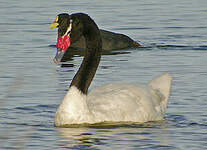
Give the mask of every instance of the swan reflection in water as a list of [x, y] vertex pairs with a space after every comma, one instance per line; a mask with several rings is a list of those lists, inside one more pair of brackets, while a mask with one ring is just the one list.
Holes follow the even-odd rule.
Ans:
[[[76, 57], [81, 57], [81, 59], [84, 55], [84, 51], [81, 51], [74, 48], [73, 48], [71, 49], [69, 50], [71, 51], [67, 51], [63, 57], [61, 61], [62, 63], [60, 64], [62, 68], [73, 68], [74, 66], [75, 65], [71, 63], [74, 59]], [[112, 51], [104, 51], [102, 52], [102, 56], [110, 56], [115, 55], [128, 54], [132, 52], [125, 50], [127, 51], [121, 51], [116, 50]], [[127, 60], [126, 60], [124, 61], [129, 61]]]
[[60, 133], [61, 137], [62, 137], [60, 142], [62, 146], [63, 147], [68, 149], [79, 148], [91, 148], [89, 149], [101, 148], [102, 145], [106, 145], [110, 146], [110, 149], [124, 148], [135, 147], [141, 147], [145, 146], [149, 147], [150, 145], [146, 143], [154, 143], [154, 144], [150, 146], [160, 146], [165, 147], [169, 146], [170, 142], [168, 137], [168, 133], [166, 129], [166, 125], [167, 125], [166, 121], [161, 121], [159, 122], [150, 122], [142, 124], [134, 124], [127, 123], [129, 124], [117, 123], [107, 123], [91, 125], [85, 125], [87, 126], [82, 125], [72, 126], [65, 128], [56, 128], [56, 130]]
[[93, 137], [95, 136], [91, 133], [89, 131], [87, 128], [57, 128], [57, 130], [63, 137], [63, 138], [62, 142], [65, 143], [63, 147], [68, 148], [79, 148], [84, 147], [84, 148], [88, 147], [89, 148], [95, 145], [102, 145], [104, 144], [102, 140], [105, 140], [97, 137]]

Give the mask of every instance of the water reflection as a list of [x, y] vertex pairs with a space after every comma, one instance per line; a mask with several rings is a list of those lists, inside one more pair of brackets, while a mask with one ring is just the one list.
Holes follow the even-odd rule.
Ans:
[[84, 127], [79, 126], [75, 126], [78, 128], [70, 128], [72, 127], [66, 128], [57, 128], [57, 130], [63, 138], [61, 142], [64, 143], [64, 148], [72, 149], [73, 148], [88, 148], [92, 149], [105, 145], [109, 144], [110, 146], [114, 141], [113, 147], [109, 147], [112, 149], [123, 148], [123, 144], [126, 149], [127, 145], [131, 147], [129, 148], [136, 147], [163, 147], [167, 148], [171, 147], [172, 148], [174, 146], [170, 146], [169, 135], [168, 131], [167, 130], [167, 125], [166, 121], [161, 121], [159, 122], [150, 122], [142, 124], [118, 124], [120, 123], [112, 124], [114, 123], [101, 124], [89, 125]]
[[[154, 49], [161, 50], [171, 50], [175, 51], [176, 50], [198, 50], [205, 51], [207, 50], [207, 46], [203, 45], [198, 46], [180, 45], [159, 45], [155, 44], [151, 43], [153, 44], [143, 46], [136, 48], [116, 50], [103, 50], [102, 52], [102, 56], [113, 55], [128, 54], [135, 50], [136, 51], [141, 51], [156, 50]], [[72, 48], [71, 46], [66, 52], [63, 58], [62, 57], [62, 62], [72, 61], [74, 57], [80, 57], [84, 56], [85, 52], [84, 49]], [[72, 67], [69, 65], [63, 64], [62, 67]], [[49, 45], [49, 47], [53, 47], [56, 51], [56, 46], [54, 45]]]
[[[80, 57], [84, 56], [85, 52], [84, 49], [74, 48], [70, 47], [66, 52], [63, 57], [61, 61], [62, 62], [72, 61], [74, 57]], [[111, 55], [127, 54], [131, 53], [130, 51], [133, 49], [128, 50], [128, 49], [123, 50], [123, 49], [121, 50], [113, 50], [107, 51], [109, 50], [103, 50], [102, 52], [102, 56]], [[54, 45], [49, 45], [49, 47], [51, 47], [55, 49], [56, 51], [56, 46]], [[68, 67], [64, 65], [63, 65], [63, 67]]]
[[75, 65], [71, 63], [62, 63], [61, 66], [63, 68], [73, 68]]
[[89, 148], [92, 147], [92, 146], [97, 144], [97, 142], [101, 141], [98, 139], [93, 139], [91, 136], [93, 135], [90, 133], [88, 133], [88, 129], [86, 128], [57, 128], [57, 130], [63, 137], [63, 142], [66, 143], [64, 142], [68, 143], [63, 145], [64, 148], [69, 148], [67, 149], [74, 148], [80, 148], [82, 147], [87, 148], [85, 147]]

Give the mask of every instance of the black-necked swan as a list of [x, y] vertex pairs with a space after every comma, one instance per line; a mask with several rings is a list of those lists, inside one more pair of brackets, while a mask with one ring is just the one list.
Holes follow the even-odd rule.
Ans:
[[58, 15], [50, 28], [58, 27], [57, 53], [54, 59], [55, 64], [59, 62], [70, 44], [70, 40], [78, 40], [81, 36], [85, 37], [86, 46], [84, 58], [80, 67], [72, 81], [69, 89], [62, 102], [57, 109], [54, 122], [56, 126], [62, 126], [74, 124], [81, 124], [86, 123], [90, 124], [104, 122], [137, 122], [141, 123], [151, 121], [163, 120], [165, 115], [167, 105], [171, 87], [172, 78], [170, 74], [166, 73], [163, 74], [154, 79], [146, 85], [136, 84], [129, 84], [113, 83], [102, 87], [96, 88], [88, 94], [88, 89], [95, 74], [101, 58], [102, 42], [99, 29], [96, 24], [87, 14], [79, 13], [69, 15], [65, 13]]
[[[109, 31], [102, 29], [98, 29], [100, 30], [100, 34], [102, 39], [102, 50], [106, 51], [119, 50], [123, 49], [140, 47], [141, 45], [141, 44], [133, 40], [133, 39], [126, 35], [120, 33], [116, 33], [111, 31]], [[81, 49], [81, 50], [85, 49], [86, 45], [84, 36], [81, 36], [79, 39], [74, 42], [75, 41], [71, 41], [70, 47], [69, 48], [73, 49], [73, 48], [77, 49]], [[67, 53], [68, 54], [67, 52], [65, 57], [67, 57]], [[74, 13], [73, 15], [75, 15]]]

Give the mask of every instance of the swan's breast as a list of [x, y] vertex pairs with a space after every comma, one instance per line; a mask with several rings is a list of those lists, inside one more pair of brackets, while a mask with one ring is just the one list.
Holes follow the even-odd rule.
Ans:
[[71, 86], [73, 87], [70, 87], [62, 102], [59, 106], [56, 112], [55, 117], [55, 125], [58, 126], [70, 124], [77, 124], [86, 123], [90, 123], [93, 121], [93, 117], [92, 117], [89, 109], [88, 108], [86, 101], [86, 95], [82, 94], [75, 86]]

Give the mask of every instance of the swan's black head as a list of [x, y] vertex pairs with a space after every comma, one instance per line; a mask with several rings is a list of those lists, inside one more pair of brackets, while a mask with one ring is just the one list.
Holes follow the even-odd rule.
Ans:
[[79, 15], [74, 14], [70, 15], [66, 13], [61, 13], [63, 14], [59, 14], [55, 19], [54, 22], [50, 25], [50, 29], [57, 28], [58, 28], [58, 37], [56, 46], [57, 48], [57, 52], [55, 57], [54, 60], [55, 63], [59, 63], [61, 60], [64, 54], [67, 50], [70, 45], [71, 42], [76, 42], [83, 34], [83, 25], [79, 16]]

